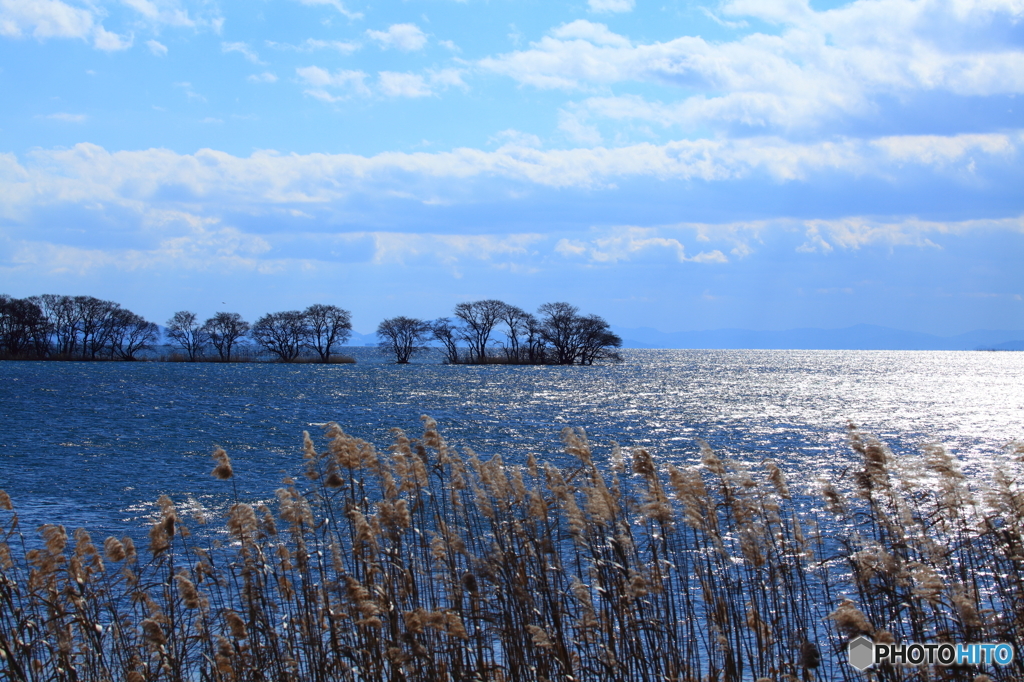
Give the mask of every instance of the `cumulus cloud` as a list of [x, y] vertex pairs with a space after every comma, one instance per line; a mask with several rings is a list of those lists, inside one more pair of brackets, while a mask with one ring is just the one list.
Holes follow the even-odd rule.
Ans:
[[635, 44], [598, 23], [579, 20], [556, 28], [527, 48], [479, 60], [479, 67], [537, 88], [604, 92], [621, 83], [651, 83], [671, 87], [680, 95], [665, 102], [649, 102], [637, 96], [601, 96], [585, 103], [595, 115], [638, 119], [692, 128], [724, 122], [755, 127], [799, 127], [841, 117], [866, 117], [875, 114], [879, 97], [902, 98], [910, 94], [940, 92], [964, 98], [1024, 93], [1024, 51], [1004, 27], [1019, 24], [1022, 9], [1019, 0], [972, 0], [954, 4], [937, 0], [883, 0], [854, 2], [833, 10], [816, 12], [803, 0], [736, 0], [723, 7], [728, 16], [755, 18], [779, 24], [779, 35], [753, 32], [733, 40], [712, 43], [690, 35], [663, 42]]
[[[313, 88], [304, 92], [314, 97], [326, 101], [336, 101], [352, 94], [361, 95], [368, 95], [372, 92], [365, 84], [367, 73], [356, 70], [337, 70], [332, 73], [325, 69], [315, 66], [296, 68], [297, 75]], [[344, 93], [342, 97], [333, 95], [323, 88], [327, 87], [339, 89]]]
[[421, 49], [427, 44], [427, 36], [414, 23], [392, 24], [387, 31], [366, 30], [367, 36], [378, 43], [383, 49], [396, 48], [402, 51], [416, 51]]
[[422, 76], [416, 74], [389, 72], [379, 72], [379, 88], [384, 95], [390, 97], [421, 97], [430, 95], [431, 91]]
[[75, 38], [93, 42], [94, 48], [106, 51], [116, 51], [126, 49], [132, 45], [131, 36], [126, 38], [106, 30], [101, 24], [95, 10], [72, 6], [58, 0], [0, 0], [0, 35], [15, 38], [30, 36], [39, 40], [54, 38]]

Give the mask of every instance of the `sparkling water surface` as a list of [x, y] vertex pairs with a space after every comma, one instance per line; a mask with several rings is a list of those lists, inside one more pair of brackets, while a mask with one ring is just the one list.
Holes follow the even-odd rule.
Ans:
[[284, 475], [300, 473], [303, 429], [318, 437], [322, 423], [336, 420], [345, 431], [385, 449], [395, 426], [418, 436], [423, 413], [436, 418], [442, 434], [454, 445], [471, 447], [484, 458], [499, 452], [507, 464], [523, 463], [528, 452], [558, 463], [568, 463], [561, 451], [560, 430], [567, 426], [585, 427], [601, 461], [613, 440], [626, 448], [646, 446], [663, 462], [695, 463], [700, 438], [728, 456], [754, 465], [769, 457], [779, 462], [796, 485], [840, 472], [855, 460], [845, 442], [845, 425], [851, 420], [899, 452], [910, 452], [921, 442], [944, 442], [973, 476], [982, 476], [1013, 440], [1024, 440], [1024, 353], [1000, 352], [626, 350], [623, 364], [578, 367], [447, 366], [426, 360], [405, 367], [383, 362], [373, 349], [355, 348], [356, 365], [21, 362], [0, 362], [0, 489], [8, 490], [27, 529], [48, 521], [105, 533], [137, 530], [161, 493], [183, 506], [201, 504], [215, 510], [234, 498], [235, 488], [210, 476], [212, 448], [220, 444], [233, 459], [238, 497], [246, 501], [270, 498]]

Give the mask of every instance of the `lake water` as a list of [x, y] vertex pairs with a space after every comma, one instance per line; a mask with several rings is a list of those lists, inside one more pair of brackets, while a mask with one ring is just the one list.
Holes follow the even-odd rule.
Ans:
[[386, 448], [394, 426], [419, 435], [422, 413], [433, 416], [450, 443], [471, 447], [484, 457], [500, 452], [507, 463], [522, 463], [529, 451], [551, 461], [562, 461], [559, 433], [564, 426], [584, 426], [602, 458], [613, 440], [625, 447], [646, 446], [665, 462], [694, 463], [700, 438], [734, 458], [756, 464], [771, 456], [796, 480], [805, 483], [852, 463], [843, 428], [850, 419], [900, 452], [926, 440], [943, 442], [979, 477], [1013, 439], [1024, 440], [1024, 353], [964, 352], [628, 350], [623, 364], [583, 367], [446, 366], [427, 361], [403, 367], [383, 362], [373, 349], [355, 348], [359, 362], [351, 365], [0, 362], [0, 487], [10, 493], [27, 529], [44, 522], [87, 527], [98, 535], [138, 528], [160, 494], [218, 509], [231, 497], [231, 486], [210, 477], [212, 448], [223, 445], [233, 459], [240, 498], [269, 498], [284, 474], [300, 472], [302, 430], [318, 435], [320, 424], [335, 420], [347, 432]]

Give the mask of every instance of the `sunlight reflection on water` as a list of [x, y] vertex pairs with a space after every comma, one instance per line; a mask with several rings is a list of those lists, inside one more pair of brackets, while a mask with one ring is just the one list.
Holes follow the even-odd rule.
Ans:
[[965, 352], [629, 350], [624, 364], [593, 367], [452, 367], [427, 363], [401, 367], [372, 360], [369, 349], [354, 349], [363, 356], [356, 365], [316, 365], [124, 363], [0, 363], [0, 488], [8, 490], [29, 526], [45, 521], [113, 530], [131, 523], [162, 493], [184, 502], [189, 495], [211, 507], [231, 493], [209, 475], [213, 445], [225, 446], [234, 461], [240, 496], [268, 498], [285, 473], [297, 473], [301, 466], [301, 432], [317, 434], [321, 423], [334, 420], [347, 432], [385, 448], [393, 426], [418, 435], [422, 413], [434, 417], [450, 443], [470, 447], [485, 457], [500, 451], [506, 463], [521, 464], [528, 452], [560, 462], [560, 430], [566, 426], [584, 426], [603, 459], [612, 440], [626, 447], [646, 446], [664, 461], [695, 463], [700, 438], [734, 458], [756, 465], [768, 456], [777, 460], [800, 483], [852, 462], [843, 427], [851, 419], [898, 451], [927, 440], [945, 443], [976, 476], [1010, 440], [1024, 438], [1024, 353]]

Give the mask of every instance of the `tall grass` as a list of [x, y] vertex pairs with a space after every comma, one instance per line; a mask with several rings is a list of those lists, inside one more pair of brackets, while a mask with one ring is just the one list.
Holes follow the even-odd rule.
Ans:
[[[864, 632], [881, 641], [1021, 641], [1024, 625], [1024, 492], [1002, 467], [986, 485], [970, 482], [943, 448], [928, 445], [918, 457], [900, 458], [851, 427], [850, 443], [863, 460], [855, 475], [822, 483], [816, 496], [790, 489], [780, 468], [768, 460], [752, 471], [702, 446], [699, 465], [663, 467], [647, 450], [602, 454], [600, 464], [582, 431], [566, 429], [562, 439], [575, 464], [562, 469], [533, 459], [518, 467], [452, 448], [426, 416], [424, 433], [415, 441], [399, 430], [386, 453], [330, 424], [322, 450], [305, 434], [303, 478], [285, 480], [272, 506], [235, 502], [218, 528], [186, 518], [163, 496], [145, 547], [114, 537], [97, 546], [86, 531], [45, 524], [36, 538], [23, 535], [9, 497], [0, 491], [0, 678], [16, 680], [353, 680], [864, 680], [846, 661], [845, 642]], [[976, 668], [875, 669], [877, 680], [982, 680]], [[231, 486], [234, 469], [226, 452], [217, 450], [213, 474]], [[1010, 667], [984, 670], [994, 680], [1020, 680], [1024, 669], [1019, 659]]]

